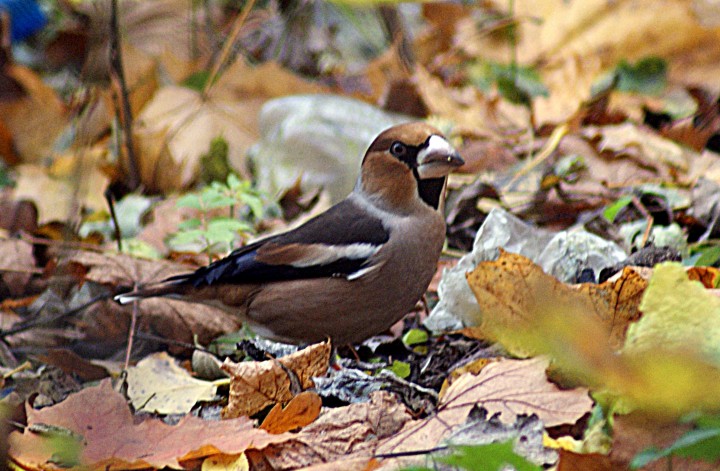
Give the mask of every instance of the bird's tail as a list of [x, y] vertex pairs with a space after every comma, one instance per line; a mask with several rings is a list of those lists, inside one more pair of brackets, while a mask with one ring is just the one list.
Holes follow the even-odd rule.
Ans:
[[117, 295], [113, 299], [120, 304], [128, 304], [136, 300], [154, 297], [182, 297], [186, 292], [188, 285], [177, 279], [170, 279], [145, 287]]

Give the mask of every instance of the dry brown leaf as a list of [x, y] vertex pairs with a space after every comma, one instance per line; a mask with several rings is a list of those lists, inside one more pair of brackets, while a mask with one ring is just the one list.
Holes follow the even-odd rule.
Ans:
[[320, 418], [284, 443], [270, 446], [265, 449], [262, 458], [270, 463], [273, 469], [293, 469], [316, 466], [320, 469], [364, 470], [381, 440], [391, 437], [400, 430], [410, 418], [404, 405], [391, 393], [380, 391], [372, 394], [370, 403], [360, 403], [324, 411]]
[[304, 391], [291, 399], [289, 403], [283, 408], [281, 404], [277, 404], [273, 407], [265, 418], [259, 427], [273, 434], [283, 433], [304, 427], [316, 420], [320, 413], [322, 406], [322, 401], [316, 392]]
[[15, 146], [22, 160], [27, 163], [38, 162], [42, 159], [47, 159], [52, 153], [55, 140], [68, 123], [68, 112], [55, 91], [43, 82], [42, 78], [30, 69], [16, 65], [10, 65], [5, 68], [5, 72], [22, 86], [26, 93], [23, 97], [8, 101], [0, 101], [0, 115], [5, 126], [13, 138]]
[[[207, 94], [179, 86], [167, 86], [160, 89], [139, 115], [134, 132], [140, 153], [139, 162], [141, 178], [146, 187], [157, 191], [187, 188], [198, 177], [200, 156], [207, 153], [214, 138], [223, 137], [229, 145], [228, 161], [242, 175], [250, 175], [244, 158], [248, 150], [259, 138], [257, 117], [261, 107], [267, 99], [290, 94], [327, 92], [327, 89], [303, 79], [273, 62], [268, 62], [256, 67], [250, 66], [241, 58], [228, 68]], [[167, 168], [174, 168], [174, 172], [167, 172]]]
[[38, 209], [38, 220], [40, 224], [74, 217], [81, 209], [93, 212], [107, 209], [107, 204], [103, 195], [109, 184], [109, 179], [101, 169], [107, 152], [99, 146], [91, 149], [71, 152], [57, 156], [49, 168], [33, 164], [24, 164], [16, 167], [17, 177], [15, 188], [12, 193], [15, 200], [25, 199], [33, 202]]
[[[28, 426], [43, 424], [67, 429], [82, 437], [83, 448], [81, 454], [82, 464], [92, 469], [104, 469], [181, 468], [181, 462], [219, 454], [238, 454], [250, 449], [261, 449], [272, 443], [277, 443], [290, 439], [290, 435], [273, 435], [253, 427], [252, 420], [242, 418], [223, 421], [206, 421], [190, 415], [184, 417], [175, 425], [169, 425], [158, 419], [150, 418], [137, 424], [122, 395], [113, 390], [110, 380], [105, 380], [98, 386], [90, 387], [72, 395], [59, 404], [39, 410], [26, 406]], [[25, 469], [47, 469], [54, 450], [48, 443], [47, 438], [26, 428], [24, 432], [12, 432], [9, 437], [9, 455], [14, 462]]]
[[505, 103], [493, 103], [482, 95], [475, 87], [465, 87], [461, 89], [448, 87], [439, 78], [432, 75], [422, 66], [417, 66], [412, 77], [415, 86], [429, 112], [443, 118], [452, 120], [460, 129], [476, 132], [480, 129], [486, 132], [494, 128], [511, 125], [520, 126], [527, 126], [527, 117], [523, 111], [519, 117], [514, 113], [507, 112], [500, 114], [494, 107], [501, 106], [511, 108], [517, 112], [517, 108]]
[[431, 449], [436, 446], [457, 427], [464, 424], [473, 407], [482, 407], [488, 410], [489, 415], [499, 413], [501, 422], [513, 423], [519, 414], [537, 414], [546, 427], [574, 423], [591, 410], [593, 404], [586, 389], [561, 390], [547, 380], [545, 372], [549, 361], [541, 358], [527, 360], [502, 360], [488, 365], [476, 376], [468, 373], [453, 382], [440, 402], [436, 414], [426, 419], [408, 422], [400, 432], [386, 440], [376, 450], [376, 454], [397, 453]]
[[314, 94], [329, 93], [330, 89], [319, 84], [307, 80], [285, 68], [276, 62], [270, 61], [256, 66], [252, 66], [240, 58], [224, 72], [212, 89], [212, 94], [218, 101], [225, 100], [235, 101], [256, 99], [262, 101], [271, 98], [295, 94]]
[[[720, 72], [720, 29], [717, 22], [707, 21], [707, 16], [698, 12], [698, 5], [704, 3], [681, 0], [617, 0], [609, 3], [603, 0], [589, 0], [581, 2], [569, 2], [562, 0], [521, 0], [514, 3], [514, 15], [518, 22], [514, 31], [517, 42], [501, 41], [486, 28], [478, 28], [476, 18], [463, 19], [459, 24], [456, 42], [463, 51], [473, 57], [489, 58], [505, 63], [512, 57], [517, 57], [519, 63], [538, 66], [543, 82], [549, 89], [549, 97], [537, 97], [533, 104], [538, 123], [563, 121], [573, 114], [590, 95], [590, 85], [604, 72], [614, 67], [622, 59], [633, 61], [650, 56], [660, 56], [668, 61], [671, 80], [702, 85], [711, 90], [718, 90], [716, 78]], [[507, 3], [495, 0], [494, 5], [496, 11], [507, 11]]]
[[595, 453], [580, 454], [561, 449], [559, 451], [559, 459], [557, 465], [557, 471], [583, 471], [587, 470], [600, 471], [612, 471], [613, 469], [610, 458], [606, 455]]
[[[257, 101], [252, 102], [217, 100], [212, 96], [206, 97], [200, 92], [179, 86], [169, 85], [159, 90], [137, 118], [134, 134], [138, 141], [140, 174], [143, 184], [153, 191], [165, 191], [186, 188], [195, 181], [199, 172], [201, 156], [209, 151], [212, 140], [218, 137], [224, 138], [229, 145], [228, 158], [231, 165], [242, 175], [249, 175], [244, 158], [250, 146], [259, 136], [255, 119], [260, 105]], [[174, 172], [168, 172], [167, 168], [172, 168]]]
[[[630, 461], [640, 452], [650, 447], [656, 447], [660, 449], [667, 447], [685, 433], [691, 429], [691, 425], [674, 422], [659, 421], [637, 413], [616, 416], [613, 428], [613, 443], [609, 457], [613, 469], [628, 469]], [[670, 462], [666, 459], [659, 460], [642, 468], [645, 471], [664, 471], [670, 469], [674, 471], [706, 471], [717, 470], [719, 462], [712, 463], [701, 461], [696, 461], [678, 457], [673, 457]]]
[[[146, 61], [151, 60], [160, 64], [165, 72], [169, 73], [175, 82], [179, 82], [198, 69], [197, 63], [209, 50], [205, 29], [196, 27], [204, 21], [202, 17], [207, 10], [203, 9], [195, 9], [182, 0], [156, 0], [141, 2], [130, 0], [121, 0], [118, 6], [120, 27], [124, 44], [123, 53], [128, 49], [140, 50], [144, 57], [137, 53], [129, 54], [123, 61], [123, 66], [131, 87], [136, 83], [134, 79], [144, 70]], [[84, 75], [90, 79], [103, 80], [109, 76], [109, 56], [107, 52], [109, 47], [110, 1], [101, 1], [78, 3], [75, 7], [89, 19], [89, 25], [90, 45], [83, 68]]]
[[0, 280], [13, 298], [22, 295], [28, 282], [33, 274], [37, 272], [35, 259], [33, 255], [33, 246], [27, 242], [15, 239], [13, 240], [0, 239]]
[[[287, 402], [293, 398], [292, 387], [293, 382], [296, 377], [300, 387], [306, 389], [315, 386], [311, 378], [324, 375], [328, 369], [331, 349], [330, 342], [323, 342], [309, 346], [304, 349], [292, 354], [281, 358], [259, 362], [249, 362], [235, 363], [226, 359], [221, 368], [231, 376], [231, 382], [228, 406], [223, 410], [223, 417], [229, 418], [255, 414], [270, 404]], [[295, 375], [292, 379], [289, 374]]]
[[480, 332], [499, 341], [514, 354], [524, 356], [538, 353], [533, 343], [529, 343], [520, 331], [530, 328], [542, 312], [551, 311], [567, 314], [567, 323], [580, 322], [583, 314], [601, 322], [608, 332], [610, 345], [618, 348], [622, 345], [628, 324], [639, 317], [638, 305], [648, 282], [630, 268], [626, 268], [618, 279], [600, 284], [583, 284], [572, 287], [543, 272], [541, 268], [523, 256], [502, 251], [497, 261], [480, 263], [476, 269], [466, 276], [483, 312], [483, 317], [479, 320]]
[[[220, 309], [203, 304], [190, 303], [166, 298], [150, 298], [139, 301], [141, 318], [147, 320], [156, 333], [167, 338], [189, 343], [193, 342], [193, 336], [197, 336], [199, 342], [205, 343], [222, 334], [236, 330], [240, 327], [240, 319]], [[115, 286], [124, 286], [130, 288], [135, 285], [143, 285], [162, 280], [171, 276], [192, 271], [192, 267], [164, 261], [153, 261], [137, 259], [123, 254], [102, 254], [79, 250], [65, 261], [85, 268], [85, 278], [94, 282]], [[111, 314], [113, 309], [121, 309], [113, 302], [109, 300], [111, 312], [99, 311], [89, 311], [88, 315], [103, 316]], [[130, 308], [125, 307], [123, 311], [127, 314]]]
[[84, 381], [97, 381], [106, 378], [111, 375], [106, 368], [93, 363], [81, 357], [73, 351], [66, 348], [57, 348], [49, 350], [46, 354], [38, 355], [39, 360], [46, 364], [55, 366], [61, 369], [68, 374], [74, 375]]

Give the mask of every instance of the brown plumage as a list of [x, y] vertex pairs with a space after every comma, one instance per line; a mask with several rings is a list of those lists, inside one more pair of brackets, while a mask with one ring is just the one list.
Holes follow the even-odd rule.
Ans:
[[239, 316], [259, 334], [271, 339], [293, 343], [306, 343], [320, 341], [329, 337], [337, 344], [358, 342], [384, 331], [413, 308], [427, 288], [435, 271], [445, 235], [445, 225], [440, 210], [447, 174], [464, 162], [437, 129], [423, 123], [411, 123], [393, 127], [380, 134], [370, 146], [363, 160], [356, 188], [347, 198], [322, 214], [290, 232], [270, 237], [235, 251], [225, 258], [189, 274], [171, 278], [155, 286], [118, 296], [120, 303], [151, 296], [167, 296], [214, 305]]

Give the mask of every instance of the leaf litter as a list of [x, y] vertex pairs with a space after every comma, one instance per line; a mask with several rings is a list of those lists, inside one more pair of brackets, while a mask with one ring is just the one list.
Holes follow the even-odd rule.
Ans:
[[[346, 21], [315, 22], [316, 44], [306, 44], [280, 10], [256, 6], [238, 32], [253, 57], [230, 58], [214, 50], [214, 36], [241, 13], [230, 8], [189, 10], [174, 0], [155, 0], [137, 8], [120, 1], [124, 56], [143, 189], [162, 195], [152, 208], [154, 225], [134, 213], [131, 225], [159, 256], [186, 263], [138, 259], [113, 252], [115, 235], [103, 192], [121, 188], [129, 175], [128, 155], [116, 147], [116, 90], [97, 82], [79, 94], [57, 86], [56, 72], [2, 49], [0, 83], [9, 85], [0, 112], [0, 228], [0, 353], [7, 406], [25, 404], [25, 428], [8, 435], [12, 463], [28, 470], [78, 465], [115, 468], [238, 466], [395, 469], [410, 463], [442, 467], [462, 459], [461, 445], [488, 463], [505, 453], [518, 454], [534, 465], [623, 470], [649, 446], [679, 469], [712, 469], [713, 454], [681, 458], [680, 438], [713, 418], [720, 404], [716, 309], [718, 215], [714, 203], [720, 174], [717, 85], [718, 32], [709, 3], [668, 0], [639, 10], [632, 2], [520, 2], [471, 6], [423, 4], [405, 42], [350, 41]], [[183, 272], [205, 262], [197, 253], [175, 253], [168, 242], [184, 218], [167, 192], [190, 189], [206, 174], [200, 159], [218, 137], [227, 143], [226, 165], [244, 178], [255, 179], [251, 148], [260, 135], [257, 113], [273, 97], [318, 92], [351, 96], [430, 120], [452, 138], [469, 163], [463, 176], [450, 180], [450, 248], [468, 250], [493, 207], [551, 230], [571, 229], [558, 247], [566, 263], [551, 275], [521, 256], [505, 253], [496, 261], [475, 260], [463, 288], [469, 299], [452, 298], [440, 270], [428, 297], [466, 310], [457, 333], [433, 332], [405, 344], [398, 333], [424, 328], [422, 310], [394, 328], [392, 338], [367, 342], [354, 352], [341, 349], [339, 360], [325, 343], [289, 355], [269, 346], [249, 347], [240, 334], [212, 341], [241, 327], [226, 312], [164, 299], [139, 302], [135, 314], [110, 302], [113, 293]], [[88, 22], [63, 21], [54, 41], [33, 43], [56, 65], [85, 64], [85, 78], [108, 78], [107, 33], [110, 1], [95, 5], [67, 4], [55, 17]], [[633, 257], [589, 269], [572, 246], [574, 225], [582, 225], [625, 253], [663, 243], [655, 257]], [[285, 227], [321, 208], [328, 195], [299, 181], [284, 197], [286, 212], [252, 222], [260, 231]], [[218, 354], [234, 379], [209, 382], [180, 362], [193, 351]], [[117, 377], [132, 320], [137, 321], [131, 369]], [[216, 83], [201, 83], [213, 57], [228, 63]], [[315, 51], [299, 62], [272, 47], [284, 43]], [[98, 386], [85, 382], [111, 376], [122, 396], [105, 380]], [[376, 58], [352, 56], [359, 43]], [[79, 52], [67, 38], [82, 38], [88, 47]], [[287, 28], [258, 28], [278, 20]], [[225, 405], [225, 421], [200, 419], [216, 417]], [[662, 261], [678, 258], [693, 269]], [[504, 452], [480, 448], [491, 442]], [[687, 412], [701, 418], [678, 421]]]

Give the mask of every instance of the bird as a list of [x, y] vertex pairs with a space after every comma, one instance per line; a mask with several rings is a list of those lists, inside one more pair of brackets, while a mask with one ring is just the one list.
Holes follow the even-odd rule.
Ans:
[[192, 272], [171, 277], [158, 283], [115, 296], [117, 302], [124, 304], [144, 298], [162, 296], [211, 305], [238, 316], [257, 334], [274, 341], [303, 345], [331, 339], [334, 345], [355, 344], [385, 331], [414, 308], [426, 291], [435, 272], [445, 239], [445, 221], [442, 213], [448, 174], [465, 163], [460, 155], [438, 129], [424, 122], [411, 122], [390, 127], [379, 134], [368, 147], [361, 164], [359, 177], [353, 190], [346, 198], [319, 215], [292, 230], [265, 238], [235, 250], [225, 257]]

